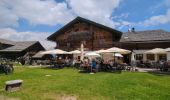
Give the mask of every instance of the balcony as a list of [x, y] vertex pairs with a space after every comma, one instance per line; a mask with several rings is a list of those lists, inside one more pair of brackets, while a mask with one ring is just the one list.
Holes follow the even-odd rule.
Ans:
[[82, 31], [84, 32], [74, 32], [70, 33], [67, 39], [67, 41], [71, 42], [76, 41], [85, 41], [93, 39], [92, 38], [92, 34], [91, 33], [87, 31]]

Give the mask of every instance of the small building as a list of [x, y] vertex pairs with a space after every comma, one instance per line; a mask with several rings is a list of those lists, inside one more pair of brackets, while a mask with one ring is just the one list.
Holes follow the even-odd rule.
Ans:
[[[153, 54], [149, 54], [145, 55], [144, 52], [146, 52], [148, 50], [156, 48], [169, 48], [170, 46], [170, 32], [169, 32], [162, 30], [153, 30], [141, 31], [137, 31], [133, 30], [133, 31], [123, 33], [121, 38], [119, 44], [120, 47], [125, 49], [132, 50], [136, 53], [136, 59], [139, 60], [144, 60], [142, 61], [150, 60], [154, 60], [154, 56]], [[158, 59], [166, 59], [166, 55], [159, 55]]]
[[9, 46], [5, 48], [0, 50], [0, 56], [4, 58], [13, 59], [18, 59], [16, 58], [21, 57], [29, 53], [31, 55], [33, 55], [40, 51], [42, 51], [46, 49], [37, 41], [25, 41], [17, 42], [11, 41], [11, 43], [12, 44], [8, 45]]
[[153, 30], [141, 31], [137, 31], [133, 30], [135, 31], [127, 32], [123, 33], [121, 39], [120, 38], [121, 47], [124, 48], [128, 49], [129, 50], [144, 50], [156, 48], [166, 48], [170, 47], [170, 32], [169, 32], [162, 30]]
[[48, 54], [42, 54], [42, 51], [40, 51], [37, 53], [33, 56], [32, 55], [32, 60], [47, 60], [55, 58], [52, 56], [54, 55]]
[[15, 45], [13, 41], [8, 40], [0, 38], [0, 50], [7, 48], [11, 46]]
[[118, 42], [120, 39], [122, 34], [123, 33], [119, 31], [106, 26], [100, 24], [81, 17], [77, 17], [72, 21], [70, 22], [60, 29], [47, 38], [47, 39], [56, 43], [56, 48], [64, 50], [69, 51], [77, 49], [79, 49], [82, 42], [84, 45], [85, 50], [95, 50], [111, 48], [111, 47], [115, 46], [115, 42]]

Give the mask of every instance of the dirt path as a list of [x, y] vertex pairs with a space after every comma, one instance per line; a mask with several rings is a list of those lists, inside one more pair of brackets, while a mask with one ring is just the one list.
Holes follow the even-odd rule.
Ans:
[[22, 100], [18, 98], [15, 98], [4, 96], [0, 95], [0, 100]]

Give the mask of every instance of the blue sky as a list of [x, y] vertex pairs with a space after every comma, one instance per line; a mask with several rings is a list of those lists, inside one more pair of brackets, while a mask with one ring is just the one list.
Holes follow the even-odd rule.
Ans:
[[55, 46], [55, 44], [44, 40], [51, 34], [59, 29], [67, 23], [75, 18], [75, 17], [80, 16], [97, 22], [124, 32], [126, 32], [129, 27], [135, 27], [136, 31], [147, 30], [151, 30], [162, 29], [170, 32], [170, 0], [11, 0], [1, 0], [0, 3], [0, 37], [3, 38], [20, 41], [27, 40], [37, 40], [41, 42], [45, 47], [49, 48]]

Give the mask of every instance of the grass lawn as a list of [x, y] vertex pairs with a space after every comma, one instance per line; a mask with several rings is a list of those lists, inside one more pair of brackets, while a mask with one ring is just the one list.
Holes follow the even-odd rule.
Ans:
[[[68, 100], [68, 98], [82, 100], [170, 100], [170, 75], [159, 75], [147, 73], [132, 72], [112, 73], [99, 72], [95, 74], [91, 75], [92, 74], [78, 73], [78, 69], [74, 69], [68, 68], [58, 70], [39, 68], [27, 68], [23, 67], [19, 66], [21, 67], [16, 67], [14, 73], [10, 75], [8, 75], [0, 74], [0, 98], [13, 98], [17, 100], [57, 100], [64, 99]], [[5, 92], [4, 89], [4, 85], [5, 81], [9, 80], [13, 80], [16, 79], [20, 79], [24, 80], [22, 88], [20, 91], [12, 92]], [[45, 75], [49, 74], [52, 76], [47, 76]], [[7, 100], [9, 99], [4, 99]]]

